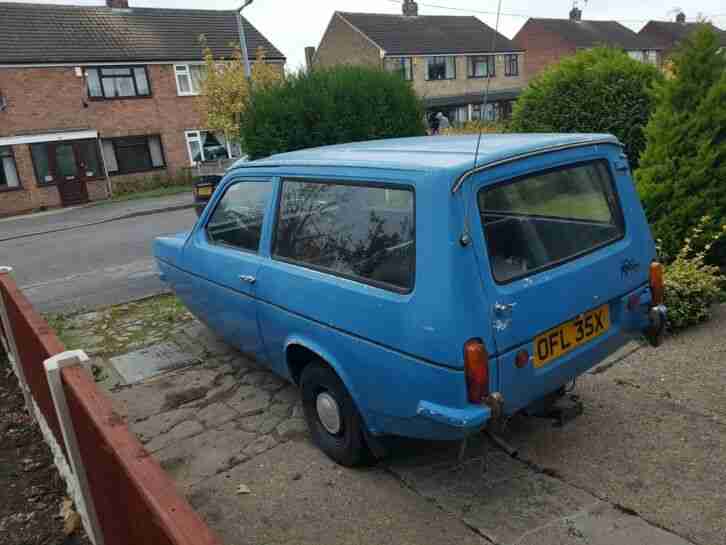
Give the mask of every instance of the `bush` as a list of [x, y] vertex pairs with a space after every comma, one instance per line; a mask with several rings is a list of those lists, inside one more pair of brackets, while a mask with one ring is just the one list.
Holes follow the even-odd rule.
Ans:
[[155, 174], [147, 176], [143, 176], [115, 177], [111, 179], [113, 195], [116, 198], [138, 193], [173, 187], [189, 186], [191, 191], [191, 186], [193, 180], [190, 169], [180, 169], [174, 177], [167, 174]]
[[[635, 175], [638, 189], [656, 238], [662, 239], [663, 250], [673, 255], [701, 216], [707, 215], [717, 218], [726, 218], [726, 106], [726, 56], [719, 53], [719, 43], [713, 30], [705, 25], [702, 29], [692, 34], [672, 59], [673, 77], [658, 83], [655, 88], [656, 110], [646, 129], [647, 146]], [[726, 263], [726, 253], [721, 244], [721, 251], [711, 253], [712, 262]], [[714, 224], [705, 231], [711, 234], [716, 234], [721, 226]]]
[[382, 138], [425, 135], [425, 130], [423, 109], [410, 84], [397, 75], [378, 69], [354, 66], [338, 66], [331, 68], [302, 72], [289, 77], [279, 85], [253, 89], [249, 103], [241, 122], [241, 139], [243, 148], [252, 160], [277, 153], [324, 145]]
[[637, 165], [639, 157], [645, 146], [643, 130], [653, 110], [654, 100], [649, 90], [662, 76], [655, 67], [633, 60], [620, 50], [598, 48], [590, 50], [581, 51], [546, 70], [532, 81], [515, 103], [510, 130], [517, 132], [590, 132], [614, 134], [624, 145], [632, 164]]
[[475, 121], [467, 121], [459, 126], [442, 129], [441, 134], [448, 135], [477, 134], [481, 132], [485, 134], [490, 133], [502, 133], [507, 131], [507, 125], [503, 122], [495, 122]]
[[718, 267], [705, 263], [705, 257], [714, 243], [726, 234], [726, 225], [722, 229], [721, 233], [710, 237], [706, 236], [704, 245], [704, 229], [712, 220], [705, 216], [693, 229], [673, 261], [665, 266], [665, 303], [668, 309], [669, 326], [674, 332], [707, 320], [711, 317], [711, 306], [724, 298], [724, 279]]

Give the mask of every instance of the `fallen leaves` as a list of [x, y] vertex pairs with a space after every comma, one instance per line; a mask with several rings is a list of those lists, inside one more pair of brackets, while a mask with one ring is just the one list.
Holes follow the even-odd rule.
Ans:
[[78, 531], [81, 526], [81, 518], [78, 512], [74, 508], [73, 500], [65, 497], [61, 504], [60, 515], [63, 520], [64, 527], [63, 530], [65, 535], [68, 536]]

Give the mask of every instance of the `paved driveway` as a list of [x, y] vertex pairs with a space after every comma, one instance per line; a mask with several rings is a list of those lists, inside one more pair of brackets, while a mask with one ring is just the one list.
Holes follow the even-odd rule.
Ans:
[[[352, 470], [338, 467], [311, 445], [302, 417], [296, 389], [217, 340], [190, 316], [159, 333], [120, 312], [107, 328], [141, 348], [97, 358], [99, 376], [136, 433], [177, 482], [192, 504], [227, 543], [425, 543], [568, 544], [726, 544], [726, 403], [722, 394], [726, 378], [721, 362], [726, 352], [726, 307], [719, 308], [712, 322], [671, 340], [658, 350], [634, 345], [578, 381], [577, 391], [585, 403], [585, 414], [561, 429], [553, 428], [550, 421], [531, 418], [514, 418], [504, 437], [519, 449], [519, 459], [513, 459], [482, 436], [472, 440], [462, 463], [457, 458], [458, 444], [393, 440], [391, 457], [372, 468]], [[104, 320], [100, 314], [77, 318], [66, 326], [87, 330], [90, 322]], [[101, 340], [89, 350], [104, 353]], [[139, 328], [153, 337], [137, 337]]]

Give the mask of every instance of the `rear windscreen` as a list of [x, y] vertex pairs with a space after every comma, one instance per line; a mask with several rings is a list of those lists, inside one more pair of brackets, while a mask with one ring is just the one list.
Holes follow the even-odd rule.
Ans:
[[593, 250], [620, 238], [624, 233], [623, 219], [606, 161], [593, 161], [542, 172], [480, 190], [478, 201], [494, 279], [501, 284], [549, 267]]

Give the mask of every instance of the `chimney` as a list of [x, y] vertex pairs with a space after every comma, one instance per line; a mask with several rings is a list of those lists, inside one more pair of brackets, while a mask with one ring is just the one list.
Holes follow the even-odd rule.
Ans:
[[128, 0], [106, 0], [106, 3], [107, 7], [117, 9], [129, 9], [129, 7]]
[[676, 22], [680, 24], [685, 24], [686, 20], [686, 16], [684, 12], [680, 11], [676, 16]]
[[404, 0], [403, 5], [403, 15], [409, 17], [413, 17], [418, 16], [418, 3], [414, 0]]
[[307, 46], [309, 47], [305, 47], [305, 53], [306, 65], [308, 72], [312, 71], [313, 67], [313, 61], [316, 49], [316, 48], [312, 46]]
[[577, 6], [573, 7], [569, 14], [569, 19], [573, 21], [581, 21], [582, 13], [582, 12]]

